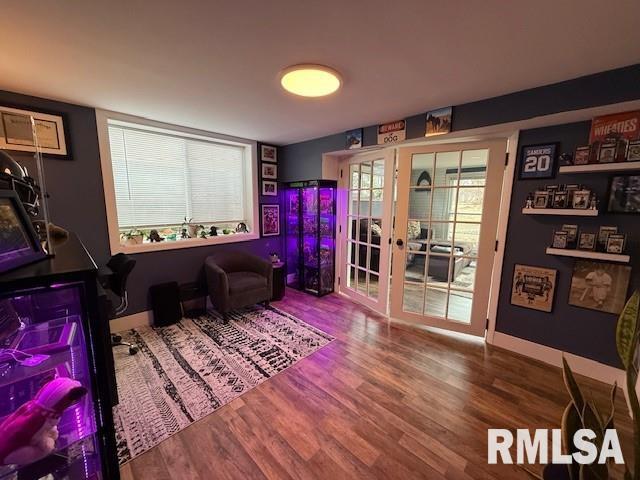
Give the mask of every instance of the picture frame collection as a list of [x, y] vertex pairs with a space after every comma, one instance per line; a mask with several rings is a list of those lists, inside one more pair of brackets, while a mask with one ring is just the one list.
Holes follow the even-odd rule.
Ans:
[[618, 231], [618, 227], [614, 226], [600, 226], [597, 232], [591, 231], [581, 231], [579, 225], [575, 224], [563, 224], [560, 229], [553, 232], [551, 248], [570, 250], [571, 249], [586, 251], [596, 251], [600, 252], [620, 255], [625, 253], [627, 241], [627, 235]]
[[[274, 202], [277, 202], [278, 194], [278, 168], [277, 147], [265, 144], [260, 144], [260, 166], [261, 188], [261, 196], [274, 197]], [[260, 213], [261, 237], [280, 235], [280, 205], [277, 203], [261, 204]]]
[[589, 209], [594, 210], [598, 209], [599, 202], [596, 193], [586, 186], [579, 184], [562, 184], [560, 185], [547, 185], [544, 189], [540, 189], [530, 193], [526, 198], [525, 208], [542, 209], [566, 209], [585, 210]]

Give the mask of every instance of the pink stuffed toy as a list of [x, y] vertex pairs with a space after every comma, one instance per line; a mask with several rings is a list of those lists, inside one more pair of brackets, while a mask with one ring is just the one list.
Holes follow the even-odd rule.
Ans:
[[23, 465], [34, 462], [49, 455], [54, 449], [58, 434], [57, 426], [64, 410], [76, 402], [88, 392], [78, 381], [64, 377], [60, 377], [52, 380], [43, 386], [32, 400], [23, 405], [0, 424], [0, 464], [8, 465], [12, 464]]

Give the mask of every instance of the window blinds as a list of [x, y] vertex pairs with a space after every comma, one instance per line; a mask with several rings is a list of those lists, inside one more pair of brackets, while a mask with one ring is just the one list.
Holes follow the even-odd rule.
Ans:
[[109, 135], [119, 228], [161, 227], [181, 224], [185, 217], [197, 223], [214, 223], [247, 221], [244, 206], [245, 191], [244, 164], [244, 147], [187, 138], [175, 135], [143, 130], [118, 124], [109, 124]]

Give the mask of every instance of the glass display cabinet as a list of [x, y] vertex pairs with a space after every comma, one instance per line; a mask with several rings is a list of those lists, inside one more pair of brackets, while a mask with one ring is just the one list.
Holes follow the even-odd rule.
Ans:
[[[110, 347], [108, 324], [104, 316], [106, 307], [99, 292], [96, 266], [80, 241], [72, 233], [67, 240], [56, 249], [56, 256], [0, 274], [0, 423], [33, 398], [40, 389], [54, 378], [68, 377], [79, 382], [86, 392], [80, 399], [64, 409], [57, 428], [58, 434], [53, 451], [39, 460], [19, 465], [0, 465], [0, 479], [25, 480], [46, 478], [79, 480], [118, 479], [119, 475], [112, 415], [113, 358]], [[34, 433], [25, 427], [18, 428], [18, 436], [15, 427], [3, 430], [12, 432], [17, 449]]]
[[294, 288], [319, 296], [334, 292], [336, 195], [337, 185], [335, 181], [323, 180], [306, 181], [289, 183], [285, 189], [286, 243], [286, 252], [287, 264], [296, 270], [290, 271], [287, 284]]

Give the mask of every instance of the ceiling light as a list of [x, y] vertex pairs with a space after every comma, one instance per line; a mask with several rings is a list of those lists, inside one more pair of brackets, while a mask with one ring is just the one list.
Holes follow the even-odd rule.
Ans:
[[281, 72], [281, 84], [283, 88], [289, 92], [300, 96], [309, 97], [320, 97], [332, 94], [339, 89], [342, 83], [338, 72], [326, 66], [318, 65], [305, 64], [292, 66]]

